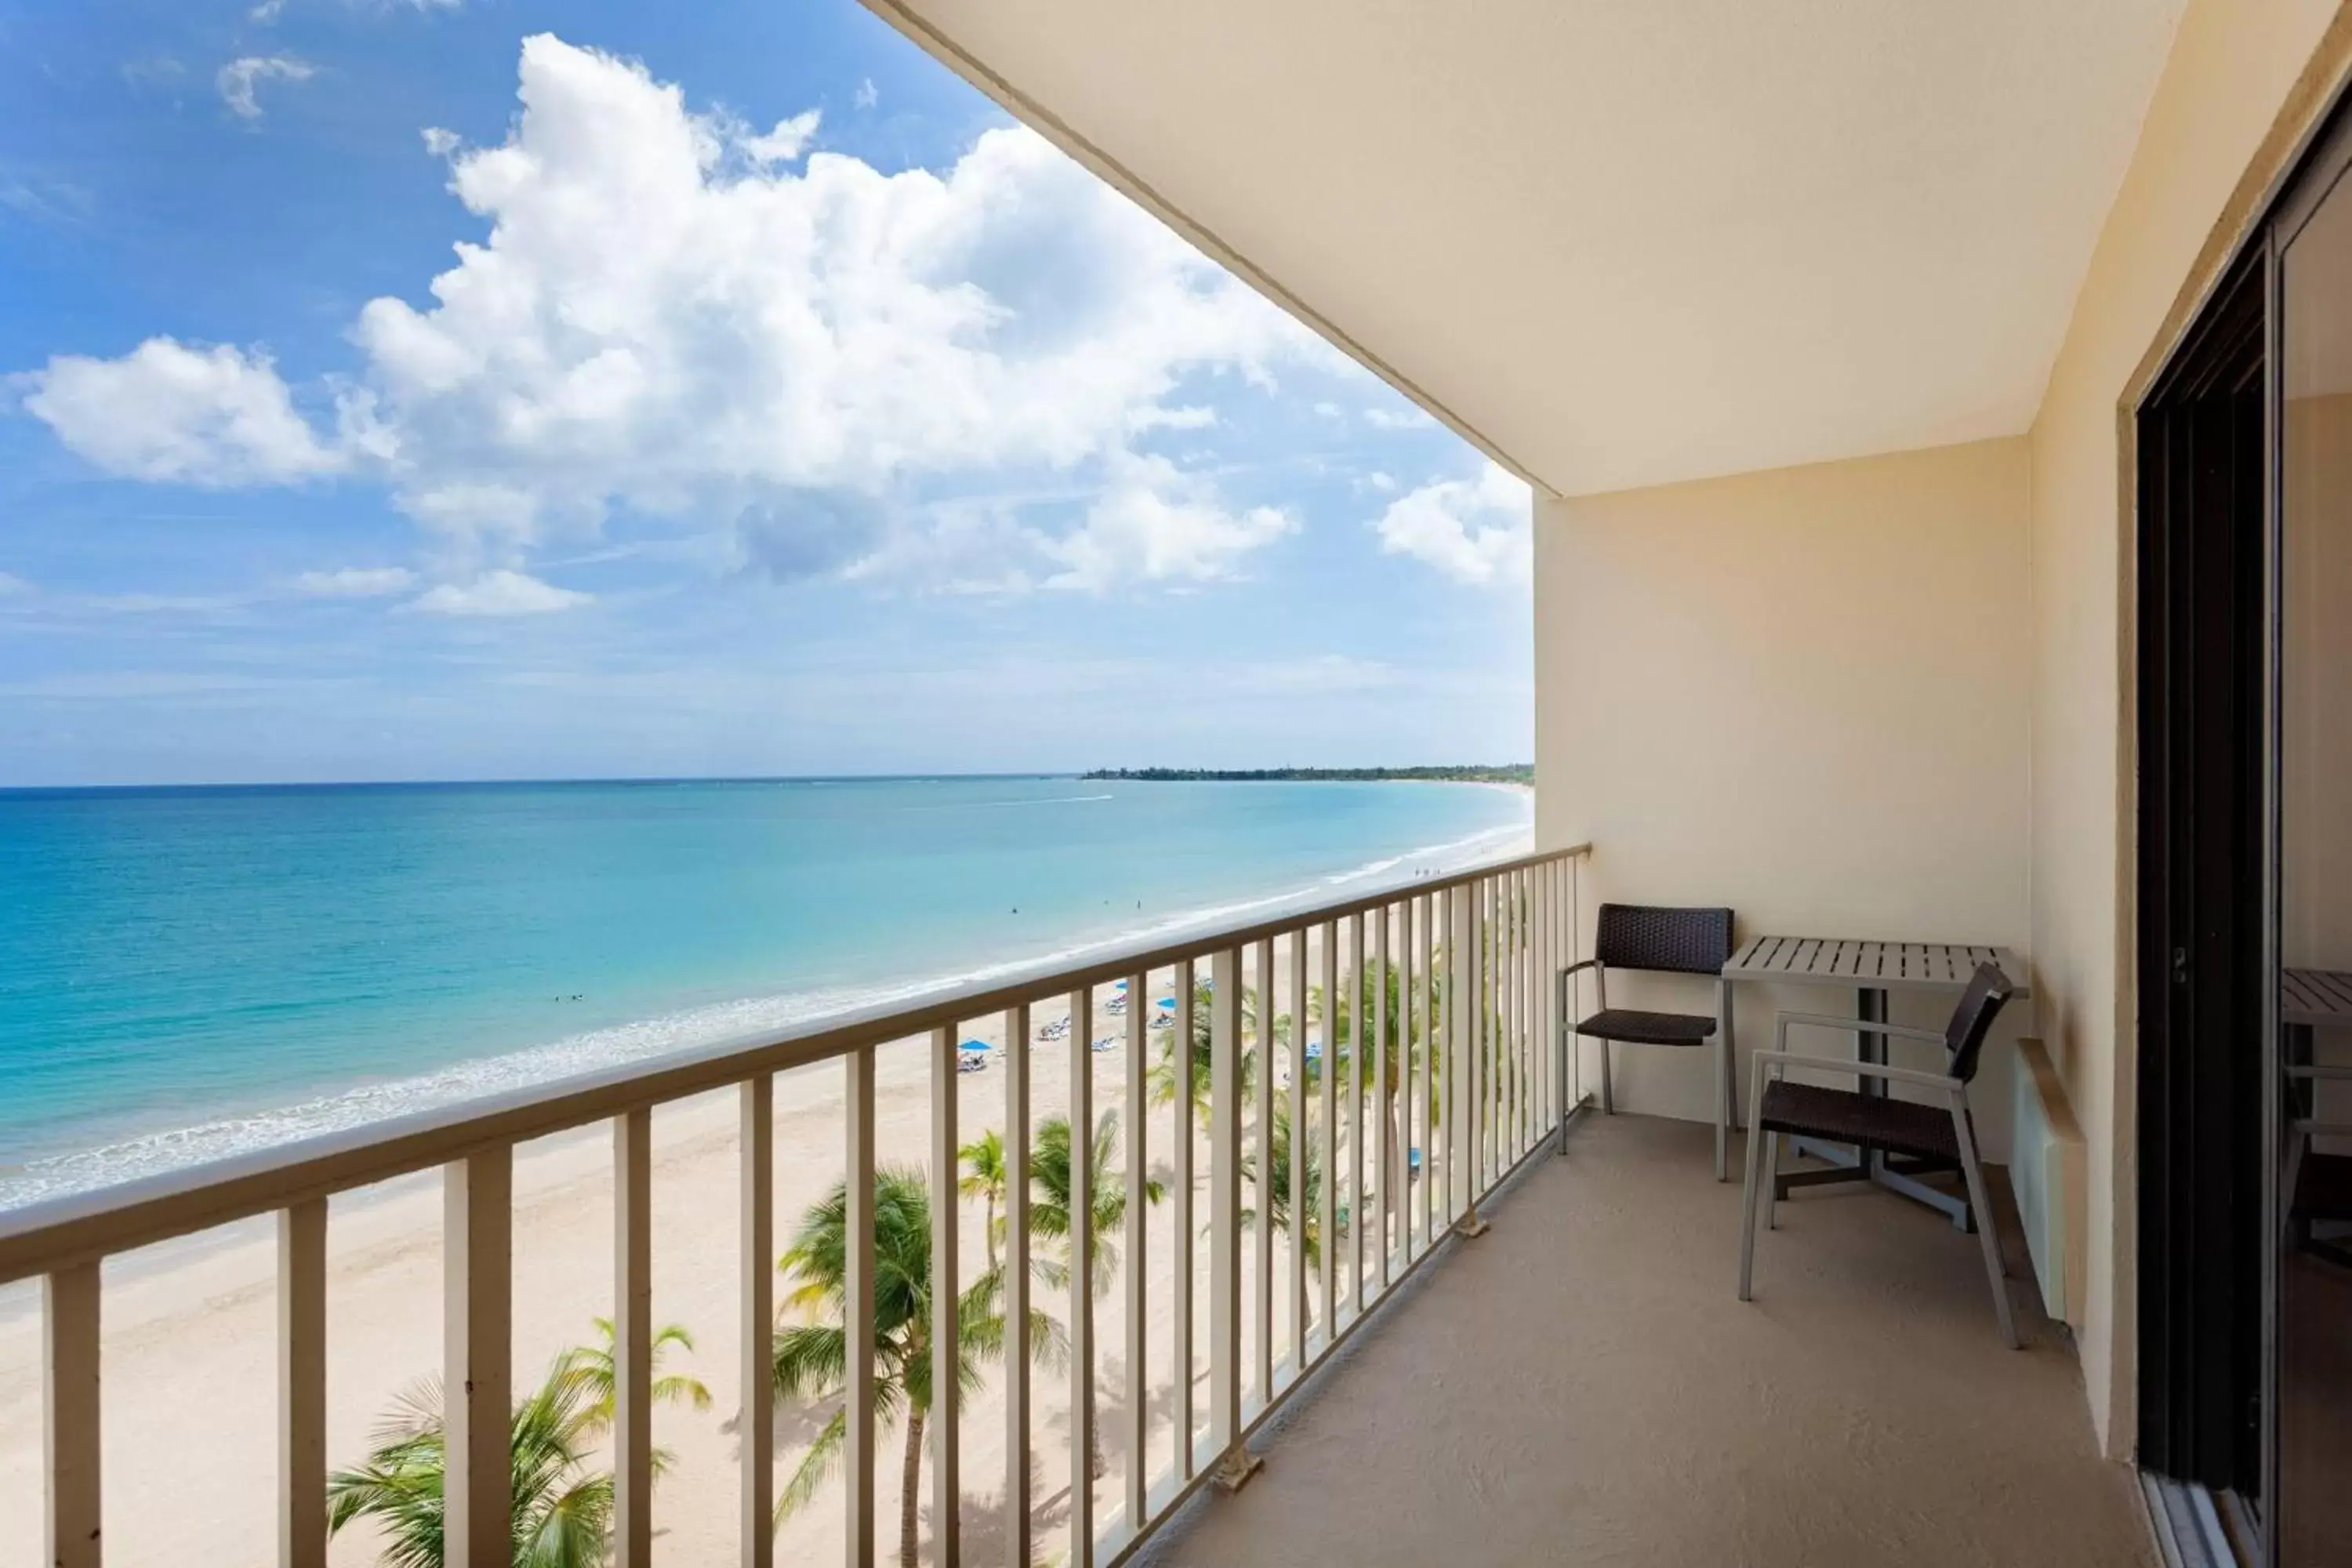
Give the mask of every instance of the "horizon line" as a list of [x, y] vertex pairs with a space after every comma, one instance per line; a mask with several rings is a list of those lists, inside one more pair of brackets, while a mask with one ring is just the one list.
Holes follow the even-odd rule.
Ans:
[[687, 784], [826, 784], [1043, 779], [1077, 780], [1102, 772], [1402, 772], [1436, 768], [1500, 769], [1533, 766], [1528, 763], [1313, 764], [1284, 763], [1253, 767], [1136, 766], [958, 772], [942, 770], [863, 773], [707, 774], [520, 775], [438, 778], [268, 779], [114, 783], [0, 784], [0, 795], [104, 792], [126, 793], [208, 790], [299, 790]]

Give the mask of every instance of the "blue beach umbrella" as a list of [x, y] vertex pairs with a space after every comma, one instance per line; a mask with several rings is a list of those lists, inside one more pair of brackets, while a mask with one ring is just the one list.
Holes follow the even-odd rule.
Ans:
[[960, 1049], [963, 1054], [984, 1054], [992, 1048], [985, 1042], [976, 1038], [967, 1038], [961, 1043]]

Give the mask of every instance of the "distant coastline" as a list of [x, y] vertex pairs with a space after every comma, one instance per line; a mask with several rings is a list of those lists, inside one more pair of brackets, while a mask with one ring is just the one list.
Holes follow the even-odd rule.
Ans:
[[1446, 765], [1351, 768], [1295, 767], [1256, 769], [1127, 768], [1090, 770], [1079, 776], [1086, 781], [1179, 782], [1438, 782], [1498, 784], [1533, 786], [1534, 768], [1529, 763], [1495, 765]]

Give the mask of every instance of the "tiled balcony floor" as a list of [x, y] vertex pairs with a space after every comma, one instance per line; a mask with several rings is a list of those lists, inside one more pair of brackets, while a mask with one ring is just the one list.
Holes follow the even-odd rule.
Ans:
[[2004, 1217], [2025, 1351], [2000, 1343], [1976, 1244], [1936, 1215], [1873, 1189], [1831, 1188], [1782, 1204], [1780, 1229], [1759, 1237], [1755, 1303], [1735, 1300], [1738, 1186], [1711, 1180], [1711, 1132], [1700, 1125], [1627, 1116], [1590, 1120], [1572, 1135], [1569, 1158], [1547, 1157], [1491, 1209], [1492, 1232], [1439, 1260], [1364, 1333], [1262, 1445], [1267, 1465], [1240, 1495], [1201, 1497], [1141, 1561], [1218, 1568], [1326, 1563], [1479, 1568], [1486, 1564], [2142, 1565], [2155, 1562], [2132, 1476], [2097, 1455], [2074, 1360], [2038, 1308], [2012, 1219]]

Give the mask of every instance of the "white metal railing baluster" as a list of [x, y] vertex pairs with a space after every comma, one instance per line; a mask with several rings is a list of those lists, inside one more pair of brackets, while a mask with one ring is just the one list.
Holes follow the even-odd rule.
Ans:
[[278, 1218], [278, 1527], [279, 1568], [324, 1568], [327, 1560], [326, 1466], [326, 1394], [327, 1200], [316, 1197], [280, 1210]]
[[1542, 1138], [1547, 1102], [1540, 999], [1541, 995], [1537, 879], [1532, 871], [1521, 873], [1522, 903], [1521, 1010], [1522, 1049], [1528, 1065], [1530, 1089], [1522, 1148], [1530, 1148]]
[[1417, 1007], [1417, 984], [1425, 968], [1417, 948], [1423, 923], [1420, 899], [1409, 896], [1401, 906], [1399, 1004], [1401, 1014], [1399, 1035], [1404, 1078], [1400, 1093], [1405, 1136], [1404, 1165], [1408, 1187], [1402, 1199], [1402, 1225], [1406, 1257], [1409, 1262], [1427, 1248], [1428, 1238], [1424, 1196], [1427, 1191], [1430, 1140], [1424, 1107], [1428, 1068], [1425, 1049], [1425, 1030]]
[[929, 1187], [930, 1191], [931, 1401], [929, 1414], [932, 1469], [931, 1506], [934, 1568], [961, 1568], [961, 1342], [959, 1062], [960, 1042], [955, 1025], [933, 1029], [930, 1037], [932, 1102]]
[[100, 1268], [95, 1260], [69, 1265], [48, 1273], [44, 1279], [45, 1527], [47, 1562], [60, 1568], [98, 1568], [101, 1561]]
[[1147, 1260], [1148, 1147], [1146, 1133], [1147, 1053], [1153, 1003], [1146, 973], [1129, 976], [1123, 1112], [1128, 1124], [1125, 1177], [1124, 1241], [1126, 1249], [1125, 1376], [1127, 1458], [1124, 1479], [1126, 1524], [1130, 1536], [1142, 1531], [1146, 1514], [1149, 1394], [1145, 1335], [1149, 1305]]
[[873, 1563], [876, 1551], [875, 1273], [876, 1165], [875, 1137], [876, 1047], [868, 1043], [845, 1056], [846, 1199], [845, 1210], [845, 1558], [853, 1568]]
[[1433, 1196], [1436, 1223], [1448, 1226], [1454, 1222], [1454, 1164], [1459, 1146], [1458, 1127], [1462, 1097], [1461, 1073], [1454, 1054], [1454, 1016], [1459, 1003], [1459, 951], [1453, 889], [1435, 891], [1431, 899], [1432, 951], [1432, 1052], [1441, 1069], [1442, 1085], [1439, 1115], [1444, 1144], [1443, 1158], [1433, 1163], [1439, 1185]]
[[[1568, 867], [1568, 891], [1563, 921], [1568, 948], [1564, 966], [1573, 968], [1580, 960], [1580, 925], [1581, 920], [1580, 866], [1572, 860]], [[1580, 1100], [1581, 1051], [1571, 1033], [1570, 1043], [1571, 1052], [1571, 1087], [1577, 1098]]]
[[1256, 1391], [1261, 1406], [1271, 1405], [1274, 1396], [1273, 1369], [1274, 1150], [1273, 1093], [1276, 1056], [1276, 987], [1273, 940], [1268, 937], [1256, 945], [1255, 965], [1259, 995], [1254, 1040], [1257, 1173], [1253, 1201], [1256, 1215], [1254, 1228], [1255, 1368]]
[[1193, 1038], [1196, 1001], [1196, 973], [1192, 960], [1179, 963], [1174, 990], [1178, 1014], [1169, 1048], [1174, 1092], [1172, 1125], [1171, 1258], [1174, 1288], [1171, 1378], [1172, 1471], [1179, 1478], [1189, 1479], [1194, 1472], [1193, 1415], [1194, 1219], [1194, 1149]]
[[511, 1551], [511, 1146], [500, 1143], [472, 1152], [444, 1167], [445, 1568], [506, 1568]]
[[1375, 1253], [1375, 1279], [1379, 1292], [1385, 1294], [1390, 1279], [1391, 1163], [1392, 1156], [1389, 1093], [1391, 907], [1383, 904], [1374, 913], [1373, 1003], [1371, 1116], [1376, 1122], [1370, 1206], [1373, 1217], [1372, 1242]]
[[1539, 1088], [1537, 1065], [1531, 1048], [1534, 1037], [1530, 1002], [1530, 973], [1532, 914], [1528, 880], [1524, 873], [1513, 873], [1515, 940], [1513, 973], [1515, 1025], [1523, 1085], [1519, 1111], [1519, 1129], [1514, 1161], [1527, 1150], [1532, 1141], [1532, 1130], [1538, 1113]]
[[1545, 1070], [1542, 1026], [1538, 879], [1532, 872], [1522, 873], [1522, 925], [1521, 1005], [1523, 1052], [1528, 1060], [1531, 1089], [1523, 1146], [1530, 1148], [1542, 1138], [1548, 1103], [1548, 1074]]
[[1576, 1020], [1570, 976], [1565, 975], [1563, 918], [1565, 900], [1564, 879], [1553, 874], [1557, 868], [1546, 868], [1551, 924], [1547, 956], [1549, 980], [1545, 989], [1553, 1007], [1552, 1032], [1555, 1084], [1551, 1121], [1557, 1129], [1560, 1153], [1565, 1155], [1567, 1123], [1575, 1103], [1570, 1053], [1573, 1050], [1572, 1030]]
[[614, 1507], [612, 1538], [615, 1568], [650, 1568], [652, 1537], [651, 1322], [650, 1108], [641, 1107], [614, 1118]]
[[1549, 978], [1554, 967], [1549, 961], [1552, 913], [1549, 901], [1549, 882], [1547, 868], [1539, 867], [1530, 873], [1534, 921], [1531, 942], [1535, 1015], [1534, 1032], [1540, 1059], [1541, 1086], [1538, 1109], [1538, 1138], [1547, 1134], [1557, 1114], [1558, 1087], [1553, 1060], [1553, 986]]
[[1320, 1308], [1320, 1324], [1327, 1348], [1337, 1341], [1338, 1219], [1336, 1191], [1339, 1178], [1336, 1158], [1337, 1121], [1336, 1081], [1340, 1054], [1338, 1035], [1341, 997], [1339, 986], [1338, 944], [1339, 927], [1336, 921], [1325, 921], [1319, 931], [1322, 984], [1321, 1057], [1318, 1066], [1319, 1116], [1317, 1132], [1319, 1163], [1317, 1267]]
[[1363, 1198], [1363, 1096], [1367, 1024], [1364, 994], [1367, 948], [1364, 915], [1360, 911], [1349, 917], [1347, 993], [1349, 1035], [1347, 1079], [1345, 1084], [1346, 1197], [1349, 1216], [1349, 1274], [1346, 1300], [1350, 1316], [1360, 1316], [1364, 1307], [1366, 1217]]
[[1515, 871], [1504, 880], [1507, 902], [1506, 923], [1508, 959], [1506, 971], [1507, 1033], [1512, 1067], [1511, 1136], [1507, 1164], [1515, 1164], [1525, 1145], [1529, 1085], [1523, 1020], [1525, 991], [1523, 969], [1523, 910], [1520, 879]]
[[1493, 1014], [1493, 1053], [1496, 1065], [1496, 1113], [1490, 1184], [1497, 1184], [1509, 1165], [1515, 1136], [1517, 1081], [1511, 995], [1510, 938], [1507, 879], [1499, 878], [1494, 879], [1489, 942]]
[[1455, 1035], [1454, 1052], [1460, 1065], [1460, 1215], [1456, 1226], [1466, 1236], [1478, 1236], [1486, 1228], [1476, 1211], [1481, 1190], [1480, 1154], [1483, 1140], [1485, 1070], [1479, 1048], [1481, 1012], [1477, 977], [1483, 966], [1478, 947], [1476, 884], [1453, 889], [1454, 910], [1453, 1027]]
[[1004, 1342], [1006, 1446], [1005, 1540], [1010, 1568], [1029, 1568], [1032, 1553], [1030, 1268], [1030, 1007], [1024, 1002], [1005, 1014], [1006, 1114], [1003, 1140], [1005, 1173], [1004, 1221], [1006, 1230], [1002, 1295], [1005, 1318]]
[[1432, 1008], [1432, 973], [1433, 966], [1433, 900], [1417, 897], [1412, 902], [1415, 910], [1413, 944], [1418, 970], [1414, 1009], [1419, 1021], [1421, 1159], [1418, 1204], [1422, 1246], [1425, 1251], [1434, 1246], [1436, 1237], [1433, 1223], [1433, 1196], [1437, 1175], [1435, 1092], [1437, 1026]]
[[776, 1253], [773, 1243], [772, 1075], [760, 1072], [739, 1085], [739, 1208], [740, 1281], [739, 1373], [742, 1389], [742, 1407], [739, 1426], [739, 1558], [743, 1568], [772, 1568], [773, 1561], [773, 1388], [772, 1376], [773, 1290]]
[[1399, 1079], [1394, 1088], [1398, 1104], [1397, 1120], [1402, 1143], [1397, 1157], [1405, 1184], [1394, 1200], [1400, 1247], [1408, 1268], [1422, 1249], [1417, 1210], [1421, 1186], [1415, 1164], [1425, 1138], [1418, 1124], [1418, 1085], [1421, 1070], [1413, 989], [1418, 967], [1414, 948], [1417, 900], [1408, 895], [1397, 907], [1397, 1054]]
[[1499, 1167], [1503, 1074], [1498, 1026], [1500, 1019], [1498, 998], [1500, 970], [1497, 934], [1497, 888], [1494, 877], [1481, 878], [1478, 909], [1481, 968], [1478, 1023], [1481, 1068], [1485, 1086], [1482, 1112], [1480, 1194], [1491, 1191]]
[[1229, 947], [1213, 955], [1212, 1051], [1210, 1101], [1212, 1161], [1211, 1274], [1211, 1384], [1210, 1447], [1219, 1455], [1216, 1479], [1228, 1489], [1241, 1486], [1252, 1468], [1243, 1439], [1242, 1386], [1243, 1368], [1241, 1267], [1241, 1184], [1242, 952]]
[[1303, 1376], [1306, 1369], [1308, 1299], [1305, 1238], [1307, 1223], [1305, 1178], [1307, 1159], [1306, 1099], [1307, 1067], [1306, 1056], [1308, 1037], [1307, 931], [1303, 926], [1288, 934], [1289, 987], [1293, 1015], [1288, 1094], [1287, 1194], [1290, 1343], [1293, 1383]]
[[[1082, 987], [1070, 994], [1068, 1114], [1069, 1139], [1067, 1245], [1070, 1296], [1068, 1309], [1070, 1426], [1069, 1552], [1066, 1560], [1076, 1568], [1090, 1568], [1094, 1536], [1092, 1457], [1095, 1446], [1093, 1284], [1095, 1272], [1091, 1155], [1093, 1125], [1092, 1062], [1093, 999], [1091, 987]], [[1140, 998], [1130, 994], [1129, 1010], [1140, 1005]]]

